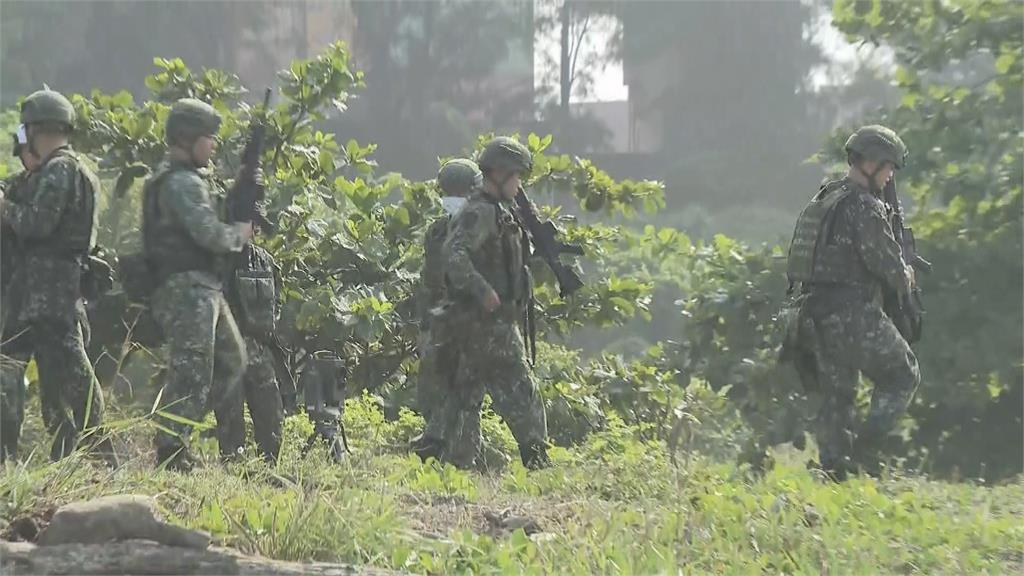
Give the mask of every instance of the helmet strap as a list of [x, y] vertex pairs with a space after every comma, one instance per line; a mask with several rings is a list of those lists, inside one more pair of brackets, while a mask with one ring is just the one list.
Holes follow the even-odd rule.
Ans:
[[496, 185], [499, 199], [503, 199], [503, 195], [504, 187], [513, 177], [515, 173], [511, 172], [499, 181], [493, 177], [493, 170], [489, 170], [485, 175], [485, 179], [489, 180]]
[[854, 168], [868, 179], [868, 189], [873, 193], [880, 193], [882, 188], [878, 188], [875, 181], [875, 177], [881, 172], [884, 167], [884, 162], [879, 162], [871, 173], [866, 172], [862, 167], [863, 161]]
[[30, 153], [37, 157], [41, 157], [36, 148], [36, 141], [37, 133], [33, 124], [26, 124], [25, 127], [27, 143], [27, 146]]

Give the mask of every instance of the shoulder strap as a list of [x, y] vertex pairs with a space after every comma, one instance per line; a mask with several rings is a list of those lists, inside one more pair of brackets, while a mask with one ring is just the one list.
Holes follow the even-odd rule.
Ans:
[[[83, 202], [82, 209], [84, 215], [88, 217], [90, 232], [85, 240], [85, 246], [71, 247], [76, 250], [80, 247], [83, 253], [88, 253], [92, 250], [95, 239], [92, 232], [95, 221], [95, 189], [92, 180], [88, 178], [83, 166], [81, 157], [70, 148], [61, 148], [49, 157], [47, 163], [59, 157], [66, 157], [72, 159], [75, 165], [75, 174], [73, 186], [75, 200], [81, 198]], [[68, 216], [68, 212], [71, 208], [71, 202], [65, 201], [61, 217], [62, 221]]]
[[143, 190], [142, 235], [143, 249], [144, 253], [148, 253], [151, 247], [149, 238], [153, 232], [153, 227], [160, 215], [159, 194], [163, 181], [176, 170], [169, 167], [159, 171], [150, 178], [144, 185]]
[[840, 180], [837, 185], [823, 191], [825, 196], [842, 187], [842, 191], [837, 194], [834, 199], [830, 199], [830, 204], [827, 208], [827, 211], [823, 219], [823, 238], [827, 244], [831, 242], [835, 220], [836, 211], [838, 206], [847, 198], [852, 195], [853, 190]]

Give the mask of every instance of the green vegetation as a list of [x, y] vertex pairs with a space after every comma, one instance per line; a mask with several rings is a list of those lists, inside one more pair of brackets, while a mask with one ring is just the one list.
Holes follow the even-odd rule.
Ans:
[[[210, 441], [200, 441], [208, 466], [190, 476], [151, 470], [151, 454], [144, 452], [113, 474], [79, 457], [48, 465], [40, 422], [33, 414], [27, 428], [36, 453], [26, 465], [6, 468], [0, 475], [0, 517], [11, 519], [27, 513], [40, 514], [53, 505], [97, 495], [129, 492], [155, 495], [162, 510], [176, 522], [210, 531], [219, 543], [279, 559], [348, 561], [428, 573], [662, 573], [674, 571], [732, 573], [1011, 573], [1020, 569], [1024, 539], [1024, 484], [993, 487], [936, 482], [916, 477], [859, 478], [841, 485], [821, 481], [803, 467], [804, 454], [787, 452], [773, 471], [757, 480], [743, 469], [695, 453], [673, 465], [663, 444], [638, 440], [635, 431], [616, 420], [575, 448], [552, 450], [553, 468], [529, 474], [517, 463], [484, 475], [424, 463], [389, 447], [403, 445], [419, 425], [419, 418], [406, 411], [397, 421], [386, 422], [376, 398], [368, 396], [348, 402], [347, 421], [354, 454], [342, 465], [331, 465], [322, 449], [300, 459], [297, 448], [310, 425], [303, 417], [289, 418], [283, 460], [275, 470], [267, 469], [252, 452], [246, 461], [222, 467], [214, 463], [217, 451]], [[133, 445], [144, 446], [145, 425], [124, 423], [119, 436]], [[502, 428], [488, 415], [489, 442], [511, 454], [511, 438], [493, 432]]]
[[[793, 373], [775, 363], [780, 336], [775, 318], [785, 296], [782, 248], [747, 246], [721, 234], [702, 242], [676, 228], [641, 227], [638, 216], [664, 209], [663, 188], [655, 181], [616, 181], [588, 160], [551, 153], [551, 137], [521, 135], [537, 158], [530, 184], [534, 198], [588, 254], [580, 262], [589, 285], [564, 302], [543, 264], [534, 268], [542, 341], [536, 370], [548, 411], [554, 468], [529, 475], [512, 460], [512, 441], [492, 414], [484, 421], [495, 469], [483, 475], [423, 464], [404, 453], [409, 439], [421, 426], [412, 398], [417, 374], [415, 294], [424, 225], [441, 210], [431, 184], [376, 172], [374, 145], [341, 140], [317, 127], [363, 86], [343, 43], [281, 72], [264, 161], [278, 236], [261, 239], [277, 256], [285, 275], [284, 339], [296, 350], [340, 349], [352, 364], [346, 425], [357, 453], [346, 464], [331, 467], [322, 454], [300, 459], [296, 451], [309, 426], [301, 416], [289, 419], [284, 460], [272, 471], [255, 459], [222, 467], [213, 462], [212, 440], [198, 439], [209, 465], [192, 477], [152, 471], [148, 439], [153, 420], [148, 372], [121, 360], [147, 343], [116, 330], [127, 311], [116, 293], [94, 311], [94, 346], [116, 358], [115, 369], [132, 378], [132, 392], [114, 400], [117, 440], [134, 460], [111, 476], [79, 461], [44, 464], [37, 404], [32, 405], [26, 441], [37, 453], [24, 465], [7, 467], [0, 477], [0, 517], [6, 520], [98, 493], [130, 491], [154, 494], [178, 522], [210, 530], [222, 543], [284, 559], [338, 559], [420, 571], [669, 572], [681, 565], [695, 572], [1010, 573], [1022, 564], [1021, 405], [1024, 400], [1021, 218], [1024, 145], [1022, 134], [1022, 5], [1015, 2], [838, 2], [834, 24], [853, 39], [874, 39], [894, 50], [901, 104], [872, 118], [900, 131], [912, 151], [910, 163], [899, 179], [923, 255], [934, 262], [935, 273], [921, 278], [928, 314], [919, 353], [924, 381], [893, 445], [888, 476], [836, 485], [822, 482], [804, 466], [814, 450], [808, 434], [818, 398], [803, 391]], [[170, 101], [191, 94], [207, 99], [225, 114], [218, 176], [231, 179], [251, 109], [236, 78], [218, 70], [192, 71], [180, 60], [159, 60], [146, 83], [152, 98], [139, 104], [127, 93], [73, 96], [81, 117], [76, 146], [94, 160], [109, 186], [100, 202], [101, 243], [120, 255], [138, 249], [139, 184], [126, 177], [163, 154], [162, 126]], [[839, 168], [846, 127], [826, 143], [818, 159], [832, 172]], [[514, 520], [536, 522], [541, 532], [508, 529]]]

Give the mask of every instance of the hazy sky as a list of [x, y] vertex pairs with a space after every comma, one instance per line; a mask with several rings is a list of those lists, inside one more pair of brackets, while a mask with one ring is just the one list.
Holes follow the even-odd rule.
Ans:
[[[884, 69], [892, 65], [892, 55], [887, 49], [870, 46], [860, 46], [849, 43], [842, 34], [831, 25], [831, 12], [827, 6], [813, 0], [804, 0], [815, 8], [815, 16], [804, 37], [821, 48], [828, 63], [811, 70], [808, 79], [810, 88], [815, 91], [828, 86], [843, 85], [851, 81], [857, 69], [864, 64]], [[595, 81], [592, 92], [584, 98], [574, 91], [573, 102], [599, 101], [619, 101], [628, 99], [628, 86], [623, 85], [623, 72], [621, 62], [616, 61], [609, 64], [595, 75]], [[552, 82], [557, 83], [559, 54], [560, 32], [557, 27], [553, 27], [548, 33], [535, 38], [534, 48], [538, 57], [534, 59], [536, 85], [543, 86]], [[602, 52], [613, 34], [618, 20], [610, 15], [592, 20], [578, 60], [585, 61], [587, 55]], [[539, 56], [544, 53], [548, 58]]]

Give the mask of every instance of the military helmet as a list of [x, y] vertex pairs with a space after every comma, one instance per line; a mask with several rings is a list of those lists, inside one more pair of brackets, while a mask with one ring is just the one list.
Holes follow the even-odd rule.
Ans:
[[518, 172], [531, 172], [533, 165], [532, 154], [526, 146], [510, 137], [497, 137], [488, 142], [480, 153], [477, 162], [481, 170], [502, 169]]
[[437, 176], [437, 182], [443, 193], [452, 196], [467, 196], [472, 189], [482, 186], [483, 178], [482, 174], [476, 163], [468, 159], [457, 158], [448, 161], [440, 169]]
[[45, 88], [31, 94], [22, 101], [21, 106], [20, 120], [22, 124], [29, 124], [45, 122], [59, 123], [70, 127], [74, 125], [76, 117], [74, 107], [68, 99], [58, 92]]
[[169, 143], [173, 143], [180, 139], [190, 140], [202, 136], [215, 136], [219, 130], [221, 122], [221, 116], [211, 105], [196, 99], [186, 98], [179, 100], [173, 104], [166, 121], [165, 132], [165, 140]]
[[850, 136], [845, 145], [845, 149], [847, 153], [855, 152], [865, 158], [876, 161], [888, 161], [893, 163], [896, 168], [902, 168], [905, 163], [908, 151], [906, 145], [894, 131], [881, 125], [870, 125], [859, 128]]

